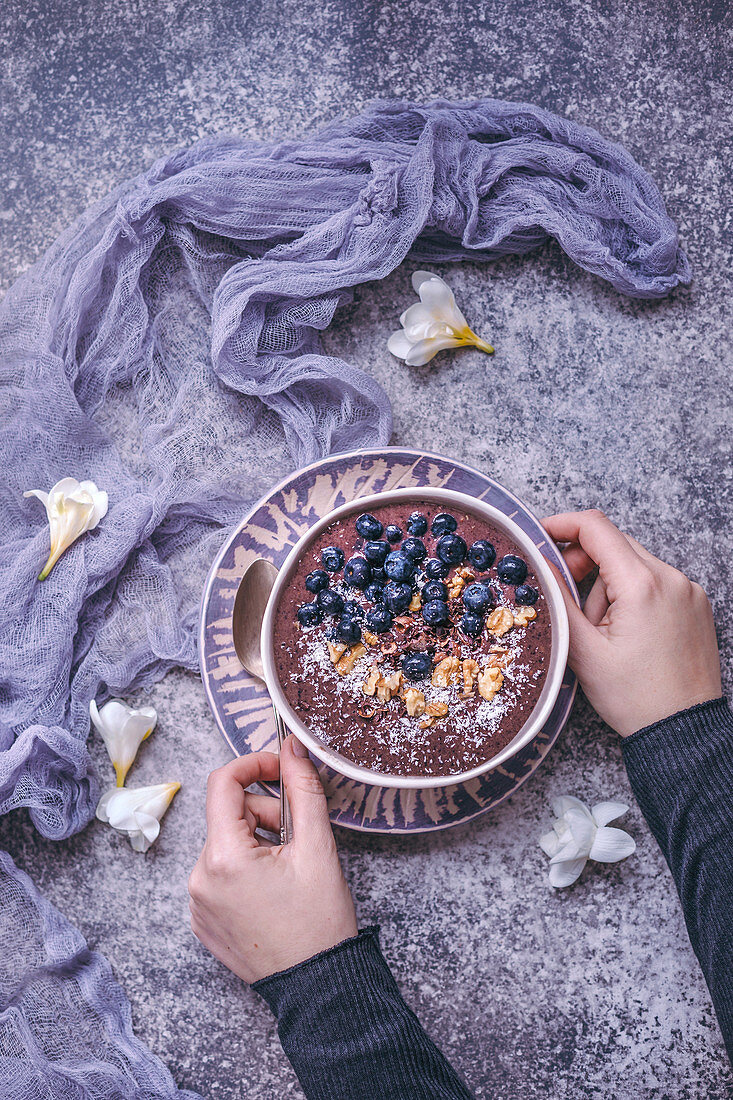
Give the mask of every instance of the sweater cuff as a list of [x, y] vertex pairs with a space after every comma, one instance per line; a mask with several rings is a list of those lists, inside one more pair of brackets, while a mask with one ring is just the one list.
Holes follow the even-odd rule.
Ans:
[[699, 783], [700, 769], [707, 769], [714, 758], [718, 771], [733, 775], [733, 715], [726, 700], [721, 698], [697, 705], [643, 728], [622, 741], [622, 752], [629, 775], [648, 777], [651, 782], [670, 787], [686, 786], [690, 783]]
[[394, 984], [394, 979], [381, 953], [378, 940], [379, 926], [373, 925], [360, 930], [358, 934], [287, 969], [268, 976], [252, 984], [252, 988], [262, 996], [278, 1020], [285, 1010], [309, 997], [309, 988], [318, 988], [326, 978], [329, 983], [345, 988], [358, 988], [365, 982], [373, 983], [376, 976], [383, 982], [387, 979], [390, 985]]

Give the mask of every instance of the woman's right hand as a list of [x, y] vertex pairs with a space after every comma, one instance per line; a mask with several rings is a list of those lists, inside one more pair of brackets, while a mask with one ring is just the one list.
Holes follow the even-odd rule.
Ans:
[[553, 515], [542, 522], [552, 538], [562, 546], [563, 555], [575, 580], [580, 581], [598, 566], [598, 575], [581, 612], [565, 585], [561, 583], [570, 622], [570, 662], [591, 705], [608, 724], [624, 737], [643, 727], [697, 704], [721, 696], [720, 662], [711, 606], [702, 588], [678, 570], [656, 558], [631, 537], [621, 533], [601, 511], [586, 511]]
[[[209, 775], [207, 799], [207, 839], [189, 882], [192, 927], [195, 935], [221, 962], [248, 983], [289, 968], [358, 934], [353, 902], [341, 870], [323, 789], [317, 772], [304, 747], [292, 735], [285, 741], [280, 757], [266, 751], [237, 758]], [[281, 766], [292, 813], [294, 837], [287, 846], [273, 845], [259, 838], [257, 828], [276, 832], [279, 828], [279, 799], [245, 790], [255, 782], [276, 779]]]

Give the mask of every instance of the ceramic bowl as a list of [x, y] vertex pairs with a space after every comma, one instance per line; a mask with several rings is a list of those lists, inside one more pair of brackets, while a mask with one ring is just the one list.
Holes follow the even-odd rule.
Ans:
[[[271, 697], [288, 727], [317, 758], [341, 774], [358, 782], [376, 786], [421, 789], [448, 786], [474, 779], [500, 766], [527, 745], [542, 728], [551, 713], [561, 687], [567, 662], [569, 633], [567, 614], [558, 582], [542, 554], [528, 536], [509, 518], [493, 507], [463, 494], [445, 489], [413, 487], [389, 491], [362, 498], [337, 508], [315, 523], [295, 545], [280, 569], [263, 619], [261, 641], [265, 679]], [[400, 775], [375, 771], [360, 766], [327, 745], [311, 732], [301, 716], [292, 708], [283, 691], [276, 674], [273, 645], [275, 615], [281, 594], [290, 582], [302, 556], [323, 530], [335, 521], [391, 503], [411, 500], [432, 502], [442, 510], [464, 510], [502, 530], [517, 546], [534, 571], [542, 586], [551, 621], [551, 649], [545, 684], [538, 700], [520, 730], [508, 745], [493, 757], [468, 771], [442, 775]]]

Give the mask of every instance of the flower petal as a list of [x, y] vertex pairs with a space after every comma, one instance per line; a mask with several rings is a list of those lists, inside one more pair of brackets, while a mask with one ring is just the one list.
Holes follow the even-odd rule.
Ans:
[[551, 864], [558, 864], [562, 863], [580, 858], [587, 859], [591, 848], [591, 842], [585, 844], [579, 843], [575, 838], [571, 838], [568, 842], [561, 844], [551, 860]]
[[422, 270], [418, 270], [413, 273], [411, 280], [413, 288], [419, 296], [421, 287], [425, 282], [432, 280], [436, 280], [446, 286], [445, 282], [437, 274]]
[[48, 507], [49, 494], [40, 490], [30, 490], [23, 493], [24, 498], [34, 497], [40, 500], [46, 508]]
[[566, 795], [555, 798], [552, 802], [552, 808], [554, 813], [557, 818], [562, 818], [566, 811], [572, 808], [582, 811], [590, 818], [590, 811], [585, 803], [573, 796]]
[[633, 838], [625, 831], [615, 828], [604, 827], [598, 829], [589, 854], [591, 859], [604, 863], [613, 863], [626, 858], [636, 850], [636, 844]]
[[449, 336], [443, 336], [430, 339], [424, 339], [413, 345], [405, 359], [406, 364], [410, 366], [421, 366], [427, 364], [439, 351], [460, 346], [460, 342]]
[[580, 875], [587, 861], [584, 857], [573, 860], [551, 865], [549, 875], [549, 880], [551, 885], [556, 888], [562, 888], [573, 884]]
[[405, 360], [413, 345], [402, 329], [393, 333], [389, 338], [387, 344], [388, 350], [394, 355]]
[[594, 839], [596, 831], [596, 826], [589, 814], [575, 807], [571, 807], [564, 812], [563, 819], [568, 826], [574, 841], [583, 851], [588, 852]]
[[452, 314], [455, 308], [455, 301], [453, 293], [447, 283], [436, 276], [428, 280], [424, 280], [420, 285], [419, 293], [421, 304], [433, 314], [446, 317]]
[[552, 857], [556, 855], [560, 848], [560, 841], [556, 832], [553, 830], [542, 835], [539, 840], [539, 844], [543, 851], [548, 857]]
[[629, 805], [614, 801], [603, 801], [591, 807], [591, 813], [594, 820], [599, 828], [607, 825], [613, 820], [625, 814], [629, 810]]
[[400, 323], [404, 329], [427, 326], [435, 322], [435, 317], [433, 313], [424, 306], [421, 302], [417, 302], [404, 311], [400, 318]]

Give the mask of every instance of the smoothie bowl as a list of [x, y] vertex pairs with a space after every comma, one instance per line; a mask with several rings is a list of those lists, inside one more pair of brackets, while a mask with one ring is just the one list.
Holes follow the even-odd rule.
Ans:
[[287, 725], [316, 757], [350, 779], [378, 786], [406, 788], [442, 787], [470, 780], [506, 762], [541, 730], [554, 705], [563, 680], [568, 650], [568, 625], [564, 602], [554, 575], [533, 541], [503, 513], [480, 501], [445, 489], [411, 488], [386, 492], [344, 505], [317, 522], [294, 547], [279, 572], [262, 623], [262, 654], [267, 687]]

